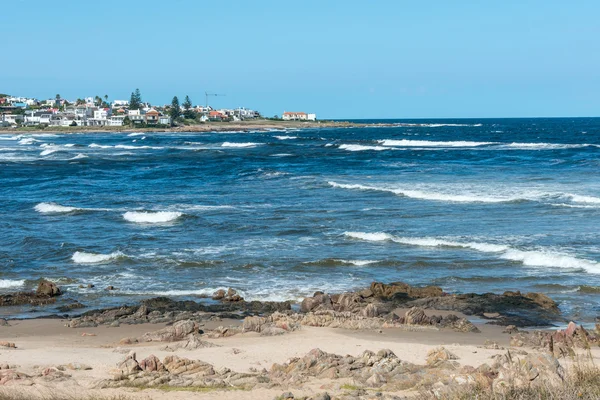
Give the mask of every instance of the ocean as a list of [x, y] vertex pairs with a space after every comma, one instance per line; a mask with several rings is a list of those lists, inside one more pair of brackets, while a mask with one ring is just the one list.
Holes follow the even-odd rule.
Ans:
[[[73, 298], [91, 308], [131, 304], [143, 298], [162, 295], [182, 299], [196, 299], [222, 288], [235, 288], [247, 300], [298, 300], [318, 290], [337, 292], [361, 288], [373, 281], [402, 281], [415, 285], [438, 285], [450, 293], [521, 291], [543, 292], [556, 300], [565, 316], [584, 323], [593, 321], [600, 311], [600, 118], [566, 118], [562, 119], [372, 120], [362, 127], [208, 133], [113, 133], [0, 135], [0, 197], [3, 206], [0, 227], [0, 293], [34, 289], [40, 278], [54, 280], [66, 292], [59, 304]], [[53, 306], [18, 308], [15, 315], [27, 317], [56, 313]], [[119, 290], [104, 291], [110, 284]], [[95, 289], [78, 288], [91, 283]]]

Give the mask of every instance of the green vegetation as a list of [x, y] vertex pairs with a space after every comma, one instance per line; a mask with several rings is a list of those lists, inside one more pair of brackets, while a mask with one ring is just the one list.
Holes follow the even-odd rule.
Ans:
[[173, 123], [181, 116], [181, 113], [179, 100], [177, 96], [173, 96], [175, 97], [172, 100], [170, 110], [169, 109], [169, 114], [172, 119]]
[[196, 113], [192, 108], [192, 102], [187, 94], [185, 100], [182, 105], [184, 109], [184, 117], [187, 119], [195, 120], [197, 117]]
[[129, 107], [130, 110], [138, 110], [143, 107], [142, 106], [142, 99], [140, 89], [139, 91], [139, 88], [132, 92], [131, 95]]

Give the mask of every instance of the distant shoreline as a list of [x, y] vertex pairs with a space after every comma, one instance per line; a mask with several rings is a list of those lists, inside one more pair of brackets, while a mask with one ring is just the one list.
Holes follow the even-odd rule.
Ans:
[[228, 122], [207, 123], [194, 125], [183, 125], [170, 128], [140, 127], [116, 127], [106, 126], [102, 127], [88, 126], [66, 127], [49, 127], [45, 129], [40, 129], [36, 127], [28, 128], [0, 128], [0, 134], [28, 134], [51, 133], [121, 133], [144, 132], [214, 132], [235, 131], [240, 132], [262, 130], [305, 129], [347, 127], [361, 127], [367, 125], [354, 122], [332, 121], [283, 121], [260, 120], [256, 121]]

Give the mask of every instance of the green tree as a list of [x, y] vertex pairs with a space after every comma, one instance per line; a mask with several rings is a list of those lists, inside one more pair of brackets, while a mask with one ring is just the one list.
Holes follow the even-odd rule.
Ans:
[[179, 100], [177, 96], [175, 96], [172, 100], [171, 106], [169, 112], [169, 114], [172, 120], [172, 124], [176, 123], [175, 122], [181, 115], [180, 105]]
[[135, 92], [132, 92], [131, 95], [129, 107], [130, 110], [137, 110], [141, 108], [142, 106], [142, 100], [141, 93], [139, 89], [136, 89]]
[[196, 117], [196, 113], [192, 108], [192, 103], [189, 97], [190, 96], [186, 96], [185, 100], [182, 105], [184, 109], [184, 117], [187, 119], [195, 119]]
[[129, 126], [131, 125], [131, 121], [129, 117], [127, 116], [126, 116], [123, 121], [123, 125], [125, 126]]
[[82, 105], [85, 104], [85, 100], [84, 100], [80, 98], [79, 97], [76, 101], [76, 106]]

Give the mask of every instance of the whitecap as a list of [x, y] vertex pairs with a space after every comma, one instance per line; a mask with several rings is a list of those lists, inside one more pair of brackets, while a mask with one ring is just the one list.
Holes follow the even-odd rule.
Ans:
[[0, 279], [0, 289], [13, 288], [20, 287], [24, 286], [25, 282], [25, 280], [18, 280]]
[[340, 259], [336, 259], [334, 260], [345, 264], [349, 264], [357, 266], [365, 266], [371, 264], [377, 263], [379, 261], [375, 260], [350, 260]]
[[513, 248], [507, 245], [489, 243], [473, 242], [460, 242], [428, 237], [420, 238], [401, 237], [379, 232], [375, 233], [357, 232], [345, 232], [344, 235], [350, 238], [358, 239], [368, 241], [390, 241], [401, 244], [426, 247], [449, 247], [470, 249], [486, 253], [495, 253], [499, 259], [503, 259], [520, 262], [524, 265], [542, 267], [551, 267], [573, 269], [582, 269], [591, 273], [600, 273], [600, 263], [593, 260], [584, 259], [569, 255], [544, 249], [534, 250], [522, 250]]
[[379, 191], [392, 193], [415, 199], [437, 201], [468, 203], [495, 203], [510, 202], [522, 200], [529, 200], [523, 197], [494, 197], [477, 194], [462, 194], [446, 193], [427, 191], [406, 189], [364, 185], [360, 184], [345, 184], [329, 181], [328, 184], [335, 188], [340, 188], [358, 190], [375, 191]]
[[519, 143], [515, 142], [500, 146], [503, 148], [506, 148], [516, 150], [549, 150], [572, 149], [590, 147], [600, 147], [597, 145], [583, 143], [581, 144], [571, 144], [549, 143]]
[[59, 205], [60, 204], [43, 202], [36, 205], [34, 208], [37, 212], [46, 214], [61, 213], [67, 213], [75, 211], [80, 210], [79, 208]]
[[126, 257], [123, 253], [119, 251], [108, 254], [101, 254], [82, 252], [76, 251], [72, 256], [73, 262], [80, 264], [96, 264], [109, 262], [117, 259]]
[[570, 198], [573, 202], [579, 203], [590, 204], [596, 204], [600, 205], [600, 197], [589, 196], [585, 195], [572, 194], [566, 194], [566, 196]]
[[30, 145], [40, 141], [30, 137], [20, 139], [18, 143], [21, 145]]
[[169, 212], [165, 211], [155, 212], [134, 212], [130, 211], [123, 214], [123, 218], [128, 221], [136, 223], [145, 224], [149, 224], [166, 223], [174, 221], [181, 217], [184, 214], [180, 212]]
[[276, 138], [280, 140], [289, 140], [298, 139], [298, 137], [296, 136], [273, 136]]
[[375, 151], [390, 150], [390, 148], [389, 147], [377, 146], [370, 146], [351, 144], [344, 144], [339, 146], [339, 149], [355, 152], [358, 151]]
[[127, 135], [129, 137], [142, 136], [146, 134], [143, 132], [133, 132]]
[[71, 160], [75, 160], [80, 159], [88, 158], [88, 156], [84, 154], [80, 153], [77, 154], [77, 155], [72, 158], [71, 159]]
[[401, 139], [403, 140], [395, 140], [388, 139], [377, 141], [384, 146], [401, 147], [475, 147], [496, 144], [492, 142], [484, 142], [462, 141], [435, 141], [413, 140]]
[[255, 147], [261, 145], [261, 143], [254, 143], [250, 142], [246, 143], [224, 142], [221, 146], [222, 147], [238, 148], [242, 148]]

